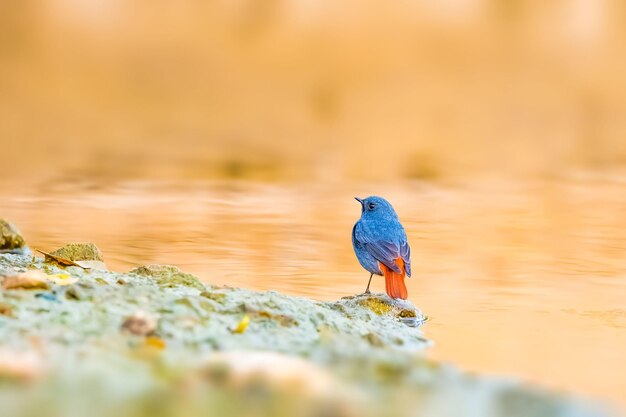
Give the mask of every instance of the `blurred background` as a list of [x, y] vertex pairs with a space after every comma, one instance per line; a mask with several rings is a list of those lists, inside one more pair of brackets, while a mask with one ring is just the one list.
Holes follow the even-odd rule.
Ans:
[[[350, 231], [360, 212], [352, 196], [383, 195], [392, 201], [405, 225], [413, 250], [414, 278], [409, 281], [410, 298], [432, 318], [425, 326], [426, 336], [436, 341], [431, 356], [476, 372], [510, 376], [544, 386], [620, 404], [625, 411], [626, 272], [626, 3], [616, 0], [475, 0], [405, 1], [219, 0], [207, 1], [36, 0], [0, 2], [0, 215], [17, 224], [32, 247], [49, 251], [69, 241], [94, 241], [103, 251], [109, 268], [122, 271], [143, 263], [171, 263], [212, 282], [332, 300], [364, 289], [368, 277], [352, 254]], [[382, 291], [382, 281], [374, 281], [375, 291]]]
[[[522, 1], [518, 0], [372, 1], [249, 0], [195, 1], [50, 0], [1, 3], [0, 8], [0, 126], [4, 175], [15, 177], [46, 175], [64, 179], [88, 175], [103, 181], [131, 177], [306, 179], [352, 178], [356, 179], [435, 178], [488, 172], [551, 175], [567, 168], [615, 168], [626, 164], [626, 6], [622, 1], [598, 0]], [[385, 169], [372, 169], [386, 156]]]

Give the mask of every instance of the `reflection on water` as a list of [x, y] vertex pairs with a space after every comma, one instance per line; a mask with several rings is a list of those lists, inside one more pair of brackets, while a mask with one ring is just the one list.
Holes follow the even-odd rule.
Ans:
[[[110, 269], [125, 270], [143, 263], [170, 263], [213, 283], [275, 290], [329, 300], [364, 290], [368, 276], [353, 256], [349, 233], [360, 212], [352, 196], [383, 195], [393, 202], [407, 230], [412, 247], [414, 272], [408, 283], [410, 298], [431, 317], [424, 332], [436, 342], [430, 353], [434, 358], [454, 362], [466, 369], [501, 375], [512, 375], [547, 386], [607, 399], [626, 407], [626, 363], [622, 358], [626, 343], [626, 232], [626, 179], [581, 177], [556, 180], [498, 181], [436, 185], [418, 183], [321, 185], [317, 184], [267, 185], [240, 183], [126, 183], [105, 189], [75, 186], [44, 187], [17, 190], [0, 183], [0, 215], [18, 224], [31, 246], [48, 251], [70, 241], [93, 241], [102, 249]], [[384, 289], [380, 278], [372, 283], [377, 292]]]

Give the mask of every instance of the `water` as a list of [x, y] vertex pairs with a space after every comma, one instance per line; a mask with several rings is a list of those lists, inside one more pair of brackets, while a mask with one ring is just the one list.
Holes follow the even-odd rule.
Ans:
[[[436, 343], [428, 354], [435, 359], [454, 363], [467, 370], [522, 379], [542, 386], [605, 400], [626, 409], [626, 360], [626, 176], [565, 178], [432, 184], [419, 183], [265, 184], [226, 182], [125, 182], [104, 186], [89, 183], [41, 184], [19, 189], [7, 183], [0, 184], [0, 216], [17, 223], [32, 247], [48, 251], [70, 241], [94, 241], [103, 251], [109, 268], [122, 271], [144, 263], [173, 263], [209, 282], [265, 290], [269, 289], [326, 300], [363, 291], [370, 275], [361, 269], [352, 251], [349, 233], [361, 210], [352, 197], [380, 194], [393, 202], [407, 230], [413, 253], [413, 278], [408, 280], [409, 298], [431, 318], [423, 330]], [[384, 291], [383, 279], [374, 277], [373, 291]]]

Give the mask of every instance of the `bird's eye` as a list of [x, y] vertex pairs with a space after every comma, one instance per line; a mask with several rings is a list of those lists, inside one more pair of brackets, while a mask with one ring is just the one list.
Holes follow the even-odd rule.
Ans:
[[374, 210], [376, 206], [374, 203], [369, 203], [368, 206], [368, 210]]

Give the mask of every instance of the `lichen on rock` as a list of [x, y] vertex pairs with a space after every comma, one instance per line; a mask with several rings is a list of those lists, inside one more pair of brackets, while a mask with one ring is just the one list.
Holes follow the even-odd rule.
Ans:
[[344, 297], [340, 302], [353, 309], [357, 306], [365, 307], [367, 310], [371, 311], [377, 315], [389, 315], [398, 319], [402, 322], [410, 326], [418, 326], [424, 322], [426, 318], [419, 309], [417, 309], [409, 300], [393, 299], [384, 294], [365, 293], [359, 295]]
[[[405, 326], [404, 319], [423, 321], [424, 315], [410, 303], [391, 299], [381, 294], [353, 296], [331, 303], [289, 296], [273, 291], [258, 292], [239, 288], [218, 288], [203, 284], [193, 276], [169, 265], [147, 265], [125, 273], [62, 266], [26, 256], [0, 254], [0, 268], [16, 274], [28, 269], [43, 270], [49, 275], [68, 274], [74, 283], [64, 286], [66, 279], [49, 281], [47, 289], [0, 291], [0, 339], [7, 354], [5, 373], [14, 375], [15, 352], [40, 358], [23, 368], [36, 377], [32, 385], [0, 384], [0, 402], [4, 416], [21, 417], [37, 415], [89, 415], [93, 417], [151, 417], [155, 415], [184, 415], [190, 417], [206, 415], [267, 417], [272, 416], [306, 417], [328, 415], [339, 417], [391, 415], [398, 417], [441, 415], [442, 409], [449, 416], [484, 415], [495, 417], [535, 417], [531, 410], [547, 411], [541, 417], [569, 417], [573, 408], [577, 417], [601, 416], [578, 406], [578, 402], [543, 391], [528, 396], [525, 386], [465, 374], [449, 366], [442, 366], [423, 357], [422, 353], [429, 344], [418, 327]], [[3, 374], [3, 363], [0, 357], [0, 380]], [[521, 407], [517, 398], [528, 399]]]
[[14, 225], [3, 219], [0, 219], [0, 253], [26, 254], [29, 252], [24, 239], [18, 229]]
[[52, 255], [73, 261], [97, 261], [104, 262], [103, 257], [101, 252], [95, 244], [91, 243], [70, 243], [50, 253]]
[[183, 286], [195, 288], [201, 291], [205, 291], [205, 285], [200, 282], [197, 277], [187, 273], [182, 272], [178, 267], [169, 265], [157, 265], [154, 264], [141, 266], [130, 271], [130, 273], [149, 278], [155, 281], [159, 286], [169, 288], [179, 286]]

